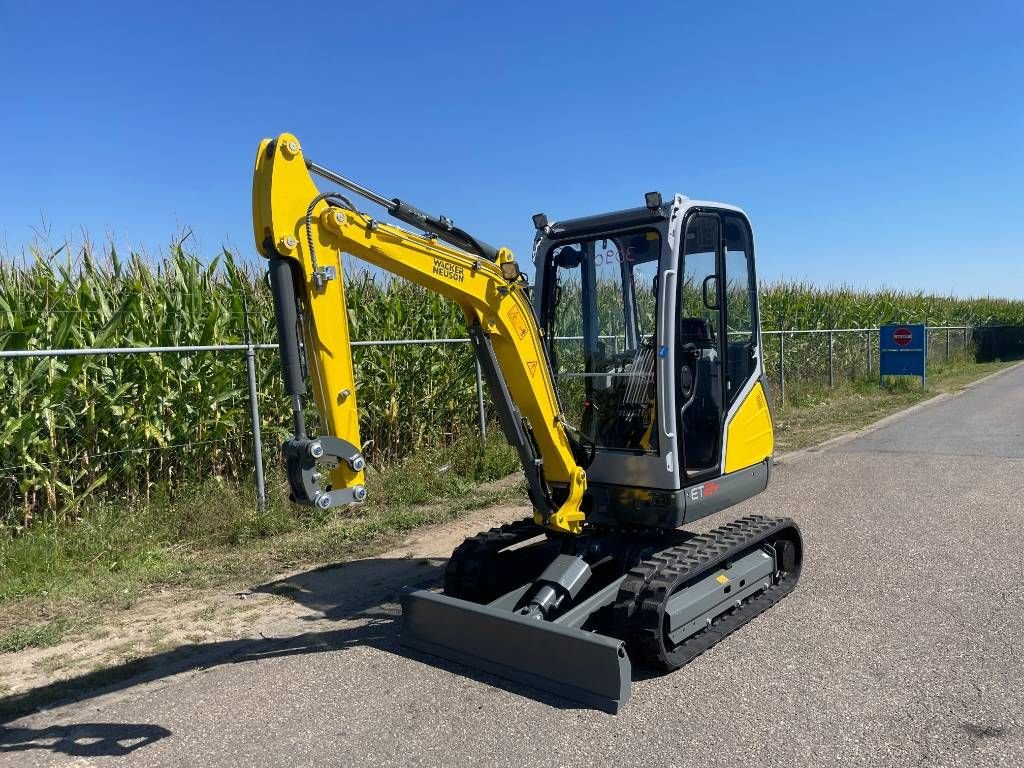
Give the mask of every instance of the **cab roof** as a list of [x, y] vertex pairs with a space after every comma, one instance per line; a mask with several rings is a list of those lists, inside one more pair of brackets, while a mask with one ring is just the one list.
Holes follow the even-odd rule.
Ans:
[[691, 208], [715, 208], [733, 211], [741, 214], [746, 218], [745, 211], [733, 205], [705, 200], [692, 200], [681, 194], [676, 194], [672, 200], [655, 209], [641, 207], [552, 222], [544, 236], [550, 240], [582, 237], [618, 229], [625, 229], [647, 225], [651, 225]]

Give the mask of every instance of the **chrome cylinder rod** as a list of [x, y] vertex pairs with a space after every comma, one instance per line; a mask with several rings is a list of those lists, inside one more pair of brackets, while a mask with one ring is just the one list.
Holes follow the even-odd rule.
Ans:
[[390, 210], [395, 206], [395, 200], [386, 198], [367, 188], [311, 161], [307, 160], [306, 165], [310, 172], [339, 185], [369, 200]]

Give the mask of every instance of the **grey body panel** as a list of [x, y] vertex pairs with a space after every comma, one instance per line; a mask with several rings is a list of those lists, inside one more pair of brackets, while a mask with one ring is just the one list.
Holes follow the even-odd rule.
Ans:
[[[770, 479], [770, 459], [757, 464], [684, 489], [682, 493], [685, 498], [685, 509], [682, 524], [689, 523], [737, 504], [765, 490]], [[717, 486], [713, 493], [709, 492], [713, 486]]]
[[630, 696], [631, 666], [622, 641], [597, 634], [422, 590], [406, 590], [401, 597], [404, 621], [401, 639], [403, 644], [504, 678], [559, 695], [615, 715]]
[[653, 490], [649, 488], [595, 482], [588, 486], [588, 494], [593, 502], [588, 518], [593, 524], [659, 527], [673, 529], [727, 508], [760, 493], [767, 487], [770, 477], [770, 462], [766, 460], [750, 467], [685, 487], [677, 491]]
[[[590, 466], [586, 468], [588, 483], [621, 484], [621, 478], [628, 478], [638, 486], [669, 491], [678, 489], [679, 485], [678, 473], [666, 471], [664, 460], [655, 455], [647, 454], [639, 455], [623, 451], [599, 450]], [[659, 439], [669, 439], [660, 434]]]

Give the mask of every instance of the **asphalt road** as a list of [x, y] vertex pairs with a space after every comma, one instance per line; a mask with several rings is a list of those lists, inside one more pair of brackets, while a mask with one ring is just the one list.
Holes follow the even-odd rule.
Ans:
[[438, 562], [356, 563], [309, 579], [323, 588], [296, 593], [307, 611], [305, 628], [233, 648], [229, 659], [200, 670], [122, 686], [117, 691], [0, 725], [0, 765], [275, 765], [742, 766], [1024, 766], [1024, 367], [1019, 367], [954, 397], [927, 404], [866, 435], [783, 459], [766, 494], [714, 518], [714, 525], [751, 512], [795, 517], [803, 529], [807, 553], [802, 581], [791, 596], [676, 674], [635, 679], [632, 699], [620, 715], [610, 716], [405, 652], [397, 644], [396, 607], [385, 598], [399, 581], [436, 579]]

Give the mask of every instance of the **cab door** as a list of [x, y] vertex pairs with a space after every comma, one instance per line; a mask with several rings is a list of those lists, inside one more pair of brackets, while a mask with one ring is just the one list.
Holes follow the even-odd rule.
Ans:
[[682, 462], [686, 481], [718, 473], [721, 464], [724, 402], [723, 362], [726, 352], [723, 340], [724, 315], [721, 298], [722, 252], [722, 220], [714, 210], [698, 209], [684, 219], [682, 226], [677, 304], [676, 357], [679, 368], [678, 394], [682, 443]]
[[[729, 469], [723, 459], [727, 441], [727, 431], [743, 401], [760, 375], [756, 280], [749, 223], [740, 212], [727, 209], [697, 208], [684, 218], [680, 240], [678, 310], [676, 353], [679, 369], [678, 393], [684, 482], [716, 476]], [[766, 400], [761, 392], [759, 402]]]
[[728, 474], [760, 464], [772, 456], [774, 447], [774, 430], [764, 380], [752, 229], [746, 217], [740, 211], [721, 211], [723, 239], [722, 247], [723, 259], [722, 309], [725, 327], [724, 400], [724, 454], [722, 472]]

